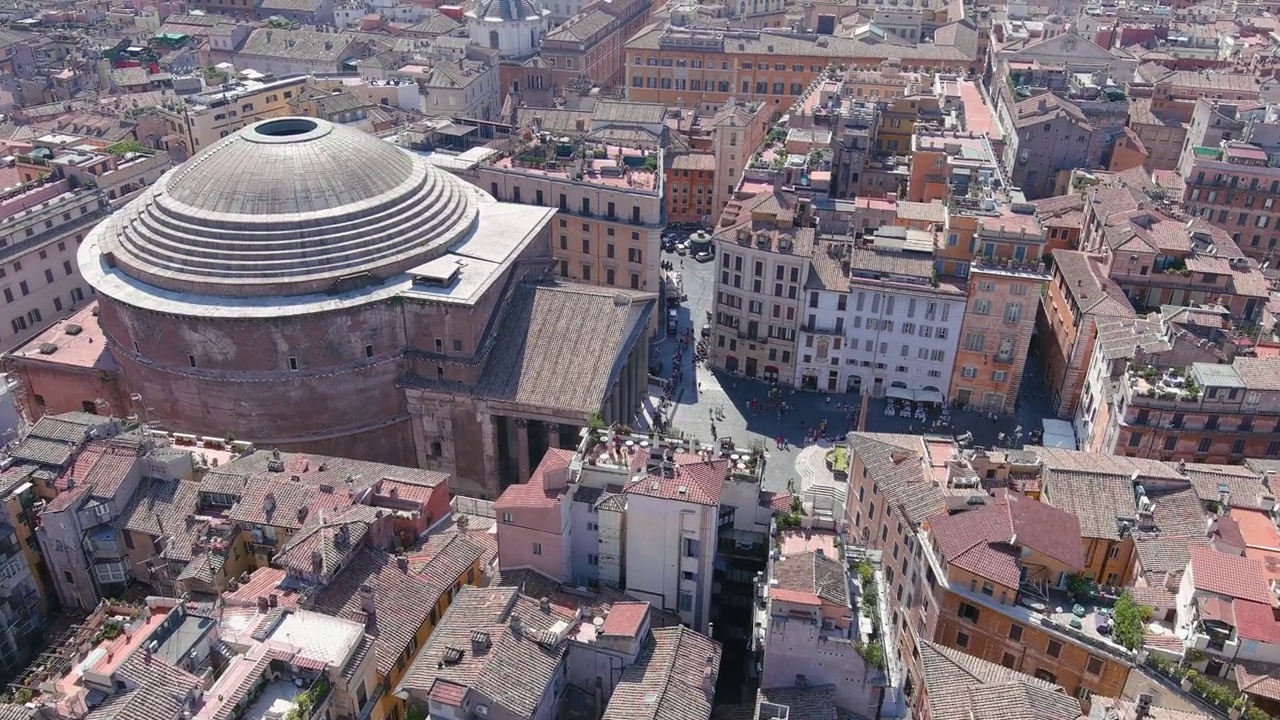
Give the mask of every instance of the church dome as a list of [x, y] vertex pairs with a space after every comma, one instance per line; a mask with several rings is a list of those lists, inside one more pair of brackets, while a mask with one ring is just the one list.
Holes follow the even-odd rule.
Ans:
[[149, 285], [180, 292], [227, 296], [297, 295], [333, 291], [343, 282], [361, 282], [388, 277], [435, 257], [472, 228], [477, 212], [462, 181], [429, 165], [424, 159], [362, 131], [315, 118], [291, 117], [260, 121], [216, 143], [162, 178], [95, 230], [105, 263]]

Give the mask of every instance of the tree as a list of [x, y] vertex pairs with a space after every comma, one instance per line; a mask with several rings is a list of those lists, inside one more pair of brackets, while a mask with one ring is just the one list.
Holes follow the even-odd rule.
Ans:
[[1137, 603], [1129, 592], [1124, 592], [1117, 601], [1113, 611], [1113, 631], [1115, 639], [1125, 647], [1131, 650], [1137, 650], [1143, 644], [1144, 624], [1151, 616], [1151, 609]]

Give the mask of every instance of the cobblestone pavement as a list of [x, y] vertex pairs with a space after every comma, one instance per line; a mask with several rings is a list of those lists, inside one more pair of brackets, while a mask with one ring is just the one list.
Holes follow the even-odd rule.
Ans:
[[[699, 440], [710, 441], [713, 422], [718, 437], [729, 437], [742, 447], [758, 439], [766, 444], [765, 490], [787, 492], [789, 480], [798, 479], [796, 462], [807, 431], [827, 421], [827, 434], [834, 439], [846, 432], [849, 413], [839, 409], [843, 405], [858, 407], [861, 397], [847, 394], [823, 394], [783, 389], [780, 397], [794, 408], [780, 417], [776, 411], [751, 409], [751, 401], [766, 403], [770, 387], [762, 382], [693, 367], [691, 352], [686, 350], [682, 363], [683, 379], [675, 393], [671, 423], [675, 429]], [[991, 419], [980, 414], [957, 410], [952, 413], [953, 429], [942, 434], [973, 432], [975, 446], [996, 446], [999, 432], [1011, 433], [1020, 425], [1026, 434], [1040, 427], [1041, 418], [1052, 417], [1038, 355], [1033, 351], [1027, 362], [1017, 414]], [[715, 263], [698, 263], [691, 258], [666, 255], [681, 271], [687, 300], [676, 308], [680, 319], [680, 332], [657, 343], [655, 351], [662, 359], [664, 377], [669, 377], [677, 339], [692, 327], [696, 337], [713, 305]], [[918, 419], [884, 415], [885, 399], [870, 399], [865, 430], [873, 432], [925, 433]], [[786, 449], [779, 450], [775, 441], [779, 436], [787, 441]], [[713, 419], [713, 411], [723, 409], [724, 419]]]

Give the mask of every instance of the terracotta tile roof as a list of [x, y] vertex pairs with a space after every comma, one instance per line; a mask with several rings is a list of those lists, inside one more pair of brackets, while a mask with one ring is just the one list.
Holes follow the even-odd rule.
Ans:
[[633, 478], [623, 489], [623, 494], [644, 496], [718, 507], [728, 469], [729, 461], [723, 458], [704, 461], [694, 454], [680, 453], [677, 457], [673, 467], [656, 470], [646, 475]]
[[1271, 605], [1267, 604], [1237, 599], [1231, 603], [1232, 614], [1235, 621], [1228, 623], [1235, 626], [1240, 637], [1274, 645], [1280, 645], [1280, 624]]
[[[547, 598], [556, 612], [568, 616], [580, 610], [608, 614], [612, 605], [619, 603], [635, 603], [640, 601], [618, 590], [605, 587], [592, 594], [583, 594], [575, 588], [568, 587], [541, 573], [528, 568], [501, 571], [494, 584], [499, 586], [516, 588], [524, 595], [534, 598]], [[678, 626], [682, 623], [677, 616], [654, 607], [649, 608], [649, 626], [653, 628]]]
[[173, 539], [166, 544], [166, 557], [177, 560], [191, 560], [193, 541], [205, 531], [207, 523], [194, 517], [198, 510], [199, 484], [193, 481], [151, 479], [142, 481], [132, 499], [115, 522], [117, 528], [145, 534], [157, 539], [168, 534]]
[[1126, 475], [1106, 475], [1076, 470], [1049, 470], [1044, 481], [1044, 499], [1053, 506], [1069, 512], [1080, 520], [1080, 538], [1120, 539], [1120, 527], [1116, 520], [1117, 516], [1128, 518], [1138, 518], [1138, 503], [1134, 500], [1132, 480]]
[[114, 694], [105, 702], [87, 715], [85, 720], [155, 720], [159, 718], [178, 718], [195, 691], [203, 688], [200, 679], [191, 674], [155, 657], [147, 657], [145, 653], [135, 652], [117, 671], [118, 682], [124, 684], [124, 689]]
[[[1197, 464], [1187, 464], [1186, 474], [1202, 501], [1221, 502], [1220, 485], [1226, 485], [1229, 494], [1228, 503], [1234, 507], [1260, 508], [1263, 496], [1271, 496], [1272, 492], [1266, 481], [1265, 468], [1260, 469], [1247, 467]], [[1246, 459], [1246, 464], [1253, 462]]]
[[[476, 388], [477, 395], [501, 401], [586, 414], [597, 412], [619, 371], [626, 352], [643, 331], [655, 303], [648, 294], [633, 291], [577, 286], [523, 285], [517, 288], [497, 330], [497, 351], [489, 353]], [[567, 362], [561, 351], [571, 345], [580, 356], [595, 358], [593, 363]]]
[[599, 631], [603, 635], [612, 635], [626, 637], [634, 637], [640, 632], [649, 613], [650, 603], [643, 601], [637, 602], [617, 602], [612, 605], [606, 618]]
[[[414, 697], [430, 697], [441, 682], [462, 687], [481, 696], [476, 701], [500, 706], [504, 712], [519, 717], [532, 717], [539, 709], [546, 690], [560, 670], [566, 650], [566, 643], [558, 639], [551, 640], [546, 634], [557, 624], [570, 622], [574, 616], [542, 612], [537, 601], [510, 587], [493, 586], [485, 588], [463, 587], [400, 682], [397, 694], [407, 692]], [[458, 693], [450, 687], [440, 693], [455, 698]]]
[[[343, 509], [352, 504], [355, 497], [382, 481], [402, 481], [409, 484], [432, 487], [448, 481], [448, 475], [432, 471], [357, 460], [308, 454], [257, 451], [221, 466], [211, 484], [202, 483], [202, 491], [237, 495], [241, 498], [228, 514], [229, 519], [252, 524], [270, 525], [296, 531], [305, 525], [307, 516], [322, 511]], [[299, 515], [299, 509], [306, 509], [305, 514]], [[237, 477], [242, 479], [237, 488]]]
[[855, 432], [847, 436], [851, 452], [861, 460], [869, 475], [875, 478], [879, 490], [890, 507], [902, 509], [908, 521], [917, 524], [944, 511], [946, 506], [942, 491], [925, 472], [923, 461], [923, 445], [919, 436]]
[[721, 648], [715, 641], [684, 627], [655, 629], [650, 639], [633, 664], [625, 668], [601, 720], [709, 720], [712, 710], [715, 681], [720, 666]]
[[285, 583], [287, 572], [280, 568], [263, 567], [255, 570], [248, 575], [247, 582], [238, 582], [238, 588], [223, 593], [222, 598], [226, 604], [249, 607], [256, 606], [258, 596], [276, 595], [278, 607], [297, 608], [299, 600], [299, 589], [294, 582]]
[[274, 558], [276, 564], [301, 575], [315, 578], [322, 583], [340, 569], [349, 556], [363, 543], [373, 527], [385, 515], [383, 510], [363, 505], [351, 505], [339, 510], [321, 511], [309, 517], [306, 525], [283, 544]]
[[1111, 318], [1129, 318], [1137, 316], [1135, 310], [1119, 285], [1107, 276], [1102, 266], [1103, 258], [1086, 253], [1070, 250], [1058, 250], [1053, 253], [1055, 272], [1061, 273], [1066, 290], [1075, 300], [1082, 314], [1105, 316]]
[[941, 514], [929, 520], [930, 528], [948, 562], [1006, 587], [1018, 588], [1020, 571], [1018, 547], [1028, 548], [1052, 558], [1073, 568], [1083, 568], [1084, 562], [1079, 522], [1074, 515], [1047, 504], [1013, 493], [999, 493], [985, 506], [951, 515]]
[[1192, 548], [1190, 566], [1195, 589], [1226, 596], [1271, 605], [1271, 594], [1262, 578], [1264, 566], [1259, 561], [1231, 555], [1207, 548]]
[[545, 508], [554, 507], [563, 497], [567, 491], [565, 475], [575, 454], [574, 450], [551, 448], [546, 453], [532, 474], [528, 482], [513, 484], [504, 491], [495, 503], [495, 511], [500, 511], [510, 508]]
[[780, 594], [779, 590], [812, 598], [812, 605], [824, 601], [840, 607], [849, 607], [850, 599], [845, 571], [842, 563], [817, 552], [808, 551], [780, 558], [773, 565], [773, 578], [778, 584], [770, 587], [769, 593], [771, 597], [794, 602], [801, 602], [784, 593]]
[[[352, 557], [348, 565], [316, 599], [316, 610], [343, 618], [366, 622], [367, 632], [374, 637], [378, 672], [384, 675], [389, 673], [447, 588], [430, 585], [401, 567], [394, 556], [363, 546]], [[364, 616], [360, 589], [363, 585], [374, 589], [375, 614], [370, 618]]]
[[1032, 450], [1047, 470], [1073, 470], [1106, 475], [1123, 475], [1130, 478], [1136, 470], [1140, 481], [1144, 478], [1161, 478], [1173, 480], [1185, 480], [1171, 464], [1157, 460], [1148, 460], [1143, 457], [1128, 457], [1075, 450], [1066, 450], [1060, 447], [1037, 447]]
[[819, 686], [763, 689], [758, 690], [755, 710], [751, 720], [767, 720], [770, 716], [762, 712], [761, 704], [768, 703], [785, 706], [789, 709], [787, 720], [836, 720], [839, 716], [836, 705], [834, 685], [821, 685]]
[[950, 648], [924, 641], [918, 647], [932, 720], [971, 720], [975, 718], [1010, 720], [1079, 720], [1080, 703], [1058, 686]]
[[1242, 661], [1235, 664], [1236, 681], [1239, 690], [1250, 695], [1262, 697], [1273, 700], [1280, 701], [1280, 665], [1276, 665], [1252, 661]]

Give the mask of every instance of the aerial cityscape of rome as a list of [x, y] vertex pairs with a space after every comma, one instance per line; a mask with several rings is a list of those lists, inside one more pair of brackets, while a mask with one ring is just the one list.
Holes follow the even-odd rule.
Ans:
[[0, 0], [0, 720], [1280, 720], [1280, 0]]

